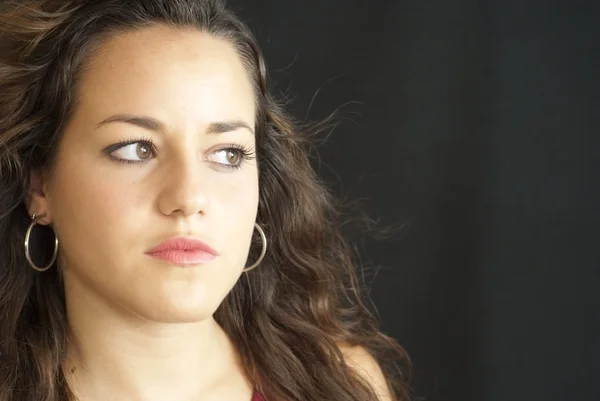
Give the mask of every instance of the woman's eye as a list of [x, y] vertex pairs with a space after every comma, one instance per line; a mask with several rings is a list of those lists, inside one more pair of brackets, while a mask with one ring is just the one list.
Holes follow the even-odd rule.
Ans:
[[229, 167], [240, 167], [241, 163], [246, 159], [246, 155], [243, 150], [240, 149], [230, 148], [219, 150], [211, 154], [210, 160], [216, 163]]
[[148, 160], [152, 156], [153, 152], [153, 147], [151, 143], [143, 141], [138, 141], [140, 142], [131, 143], [121, 147], [112, 152], [112, 156], [113, 155], [120, 159], [124, 161], [133, 162], [143, 162]]

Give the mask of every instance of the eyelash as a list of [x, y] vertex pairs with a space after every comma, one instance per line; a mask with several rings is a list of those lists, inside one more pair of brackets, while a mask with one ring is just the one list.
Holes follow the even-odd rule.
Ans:
[[[147, 145], [153, 153], [157, 153], [153, 142], [153, 138], [149, 137], [144, 137], [140, 138], [133, 138], [124, 140], [116, 143], [108, 147], [105, 151], [115, 161], [132, 165], [142, 165], [152, 161], [148, 159], [140, 161], [135, 161], [117, 158], [111, 156], [112, 153], [126, 146], [138, 143]], [[226, 165], [217, 163], [221, 167], [228, 169], [241, 169], [243, 162], [254, 159], [252, 149], [244, 145], [232, 143], [215, 151], [237, 151], [243, 160], [237, 165]]]

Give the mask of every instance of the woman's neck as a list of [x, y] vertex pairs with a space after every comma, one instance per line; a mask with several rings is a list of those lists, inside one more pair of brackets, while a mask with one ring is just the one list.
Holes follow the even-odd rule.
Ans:
[[69, 336], [68, 357], [64, 367], [68, 382], [80, 399], [87, 401], [114, 399], [123, 399], [145, 401], [159, 400], [163, 401], [201, 399], [203, 394], [209, 393], [226, 375], [230, 375], [237, 365], [234, 348], [224, 331], [212, 318], [192, 323], [158, 323], [149, 321], [109, 304], [89, 293], [67, 296], [67, 311], [70, 331]]

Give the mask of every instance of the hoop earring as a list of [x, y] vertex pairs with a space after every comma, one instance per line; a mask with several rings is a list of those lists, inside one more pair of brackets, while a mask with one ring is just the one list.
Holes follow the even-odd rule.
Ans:
[[24, 243], [25, 249], [25, 255], [27, 260], [33, 269], [39, 272], [44, 272], [50, 269], [56, 260], [58, 248], [58, 239], [55, 233], [55, 245], [53, 254], [51, 262], [43, 268], [38, 267], [33, 261], [30, 254], [29, 248], [29, 244], [30, 236], [32, 228], [36, 225], [39, 219], [45, 215], [38, 215], [35, 211], [31, 217], [32, 221], [29, 226], [26, 232]]
[[267, 239], [265, 234], [262, 228], [256, 223], [255, 222], [255, 227], [258, 231], [261, 237], [263, 246], [262, 245], [262, 250], [260, 255], [257, 261], [252, 265], [242, 270], [244, 273], [254, 269], [255, 268], [261, 263], [266, 253], [267, 245]]

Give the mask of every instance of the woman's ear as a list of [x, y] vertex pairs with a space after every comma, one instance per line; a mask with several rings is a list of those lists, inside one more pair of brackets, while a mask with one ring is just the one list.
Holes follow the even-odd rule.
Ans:
[[41, 171], [33, 171], [30, 176], [30, 180], [25, 199], [25, 204], [30, 218], [34, 213], [45, 216], [38, 220], [38, 224], [49, 225], [52, 221], [52, 215], [49, 203], [48, 192], [47, 193], [48, 185], [47, 176]]

